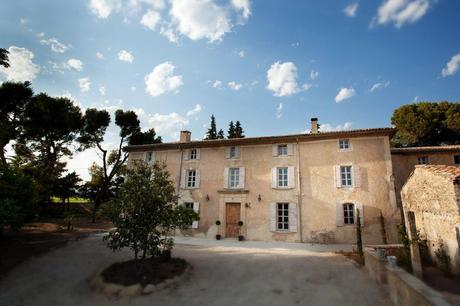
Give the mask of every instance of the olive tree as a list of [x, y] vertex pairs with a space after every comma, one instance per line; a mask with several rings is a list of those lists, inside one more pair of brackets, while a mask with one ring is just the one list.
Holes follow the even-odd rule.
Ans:
[[124, 181], [120, 187], [118, 197], [113, 201], [109, 210], [115, 229], [105, 236], [104, 240], [108, 241], [108, 247], [115, 251], [127, 247], [133, 249], [135, 262], [148, 257], [159, 256], [173, 248], [173, 240], [171, 236], [175, 229], [187, 229], [193, 221], [198, 220], [198, 215], [193, 211], [177, 204], [178, 198], [175, 192], [175, 188], [166, 169], [166, 165], [157, 163], [150, 165], [141, 161], [134, 161], [127, 173]]

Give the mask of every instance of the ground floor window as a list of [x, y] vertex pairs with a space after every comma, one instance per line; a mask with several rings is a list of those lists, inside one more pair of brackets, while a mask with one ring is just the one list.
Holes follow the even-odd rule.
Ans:
[[350, 203], [346, 203], [344, 204], [343, 204], [344, 222], [344, 224], [353, 224], [355, 223], [354, 210], [354, 204]]
[[[194, 209], [194, 203], [192, 202], [185, 202], [184, 204], [185, 208], [192, 210]], [[193, 223], [194, 222], [190, 223], [190, 226], [194, 225], [193, 224]]]
[[277, 229], [280, 230], [289, 230], [289, 203], [277, 203]]

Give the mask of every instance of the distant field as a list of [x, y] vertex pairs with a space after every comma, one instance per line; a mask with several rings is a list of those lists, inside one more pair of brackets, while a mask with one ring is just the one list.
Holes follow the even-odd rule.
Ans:
[[[85, 203], [90, 203], [89, 199], [77, 197], [71, 197], [70, 199], [70, 203], [80, 203], [78, 204]], [[52, 201], [56, 203], [60, 203], [63, 201], [60, 198], [54, 197], [53, 196]]]

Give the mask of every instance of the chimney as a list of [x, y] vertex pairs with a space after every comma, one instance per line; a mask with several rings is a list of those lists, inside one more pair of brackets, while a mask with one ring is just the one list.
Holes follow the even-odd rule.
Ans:
[[309, 133], [313, 134], [317, 134], [319, 131], [319, 129], [318, 118], [311, 118], [311, 132]]
[[182, 131], [180, 131], [180, 142], [190, 142], [191, 140], [191, 132], [186, 130]]

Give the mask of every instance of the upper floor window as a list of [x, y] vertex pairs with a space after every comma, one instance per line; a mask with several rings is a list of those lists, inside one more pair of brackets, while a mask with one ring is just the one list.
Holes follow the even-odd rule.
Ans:
[[426, 156], [420, 156], [422, 157], [418, 157], [417, 160], [417, 161], [419, 165], [424, 164], [428, 164], [428, 157]]
[[236, 158], [237, 156], [237, 148], [235, 146], [231, 146], [233, 147], [230, 147], [229, 152], [229, 157], [232, 158]]
[[352, 185], [352, 166], [340, 166], [340, 174], [341, 186], [344, 187], [351, 187]]
[[340, 139], [339, 142], [339, 149], [342, 150], [346, 150], [350, 149], [350, 144], [349, 139]]
[[277, 168], [278, 183], [278, 187], [288, 187], [288, 167], [281, 167]]
[[455, 155], [454, 158], [454, 162], [456, 165], [460, 165], [460, 155]]
[[191, 149], [189, 152], [189, 159], [192, 160], [196, 160], [197, 158], [197, 149]]
[[229, 187], [232, 188], [238, 188], [240, 184], [239, 180], [240, 178], [240, 169], [238, 168], [230, 168], [229, 171]]
[[144, 157], [144, 161], [147, 162], [151, 162], [153, 157], [153, 152], [146, 152]]
[[284, 145], [278, 145], [278, 156], [287, 155], [288, 155], [288, 148], [287, 144], [282, 144]]
[[188, 188], [192, 188], [196, 187], [196, 179], [197, 175], [196, 174], [196, 170], [188, 170], [187, 172], [186, 183]]
[[354, 208], [354, 204], [350, 203], [345, 203], [344, 205], [343, 203], [343, 208], [344, 224], [353, 224], [355, 223]]
[[277, 203], [277, 230], [279, 230], [284, 231], [289, 230], [289, 203]]

